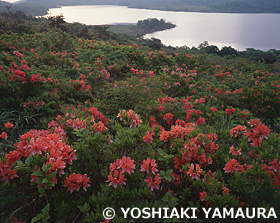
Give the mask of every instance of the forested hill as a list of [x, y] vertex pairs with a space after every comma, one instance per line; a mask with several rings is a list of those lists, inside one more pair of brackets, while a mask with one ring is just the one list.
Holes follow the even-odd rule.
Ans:
[[[210, 0], [140, 0], [142, 1], [136, 0], [82, 0], [84, 1], [76, 0], [47, 0], [49, 1], [41, 0], [26, 0], [12, 6], [11, 11], [15, 11], [19, 10], [34, 15], [41, 15], [45, 14], [48, 9], [55, 7], [71, 5], [80, 5], [84, 4], [87, 5], [120, 5], [138, 8], [154, 9], [176, 11], [204, 12], [210, 12], [243, 13], [280, 13], [280, 1], [278, 0]], [[1, 7], [4, 5], [2, 0], [0, 3], [0, 11], [6, 10], [6, 7]]]

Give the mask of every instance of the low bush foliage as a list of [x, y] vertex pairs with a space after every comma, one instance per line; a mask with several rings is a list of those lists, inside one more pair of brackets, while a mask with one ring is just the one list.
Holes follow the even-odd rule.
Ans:
[[[0, 98], [1, 102], [0, 131], [0, 189], [0, 222], [100, 222], [105, 220], [102, 213], [107, 206], [116, 209], [116, 217], [110, 222], [138, 222], [130, 217], [125, 220], [119, 208], [170, 207], [184, 208], [229, 207], [254, 207], [275, 208], [276, 214], [280, 216], [279, 207], [280, 168], [279, 137], [280, 89], [279, 70], [267, 64], [252, 63], [251, 68], [240, 58], [228, 59], [206, 55], [193, 56], [186, 53], [149, 51], [136, 45], [120, 45], [116, 42], [105, 42], [73, 38], [63, 31], [54, 29], [48, 32], [21, 35], [0, 31]], [[206, 222], [211, 221], [200, 212], [197, 219]], [[174, 217], [171, 221], [187, 220]], [[165, 219], [159, 218], [154, 222], [161, 222]]]

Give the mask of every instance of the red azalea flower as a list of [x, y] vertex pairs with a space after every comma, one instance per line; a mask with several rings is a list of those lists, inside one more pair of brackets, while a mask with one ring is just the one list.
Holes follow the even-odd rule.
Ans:
[[124, 175], [121, 170], [113, 170], [115, 171], [111, 171], [109, 177], [108, 175], [108, 180], [105, 182], [110, 182], [109, 185], [109, 186], [113, 185], [116, 189], [117, 185], [126, 185], [125, 180], [127, 179], [123, 177], [125, 176]]
[[196, 121], [196, 125], [200, 125], [205, 123], [205, 118], [201, 117]]
[[229, 193], [229, 189], [223, 185], [222, 184], [223, 194], [224, 192], [227, 196]]
[[79, 174], [74, 174], [76, 173], [72, 174], [68, 177], [66, 179], [64, 185], [64, 187], [68, 188], [68, 192], [70, 189], [70, 193], [71, 193], [76, 190], [77, 191], [79, 190], [81, 186], [82, 186], [85, 192], [87, 187], [90, 187], [90, 178], [86, 176], [88, 175], [86, 174], [83, 175]]
[[4, 127], [8, 129], [10, 129], [14, 127], [14, 125], [12, 123], [8, 122], [4, 124]]
[[213, 107], [212, 108], [211, 106], [210, 111], [214, 113], [215, 112], [219, 110]]
[[198, 179], [200, 176], [202, 172], [202, 170], [199, 165], [200, 164], [195, 164], [195, 169], [194, 170], [194, 165], [192, 164], [191, 164], [188, 171], [186, 171], [186, 174], [190, 176], [191, 176], [192, 180], [193, 179], [199, 180]]
[[17, 170], [15, 170], [11, 169], [11, 167], [10, 163], [3, 163], [0, 159], [0, 176], [1, 180], [7, 183], [10, 179], [12, 179], [16, 177], [18, 177], [17, 173], [16, 175]]
[[224, 171], [225, 169], [225, 173], [233, 173], [234, 171], [238, 172], [239, 171], [244, 172], [244, 166], [239, 164], [237, 161], [238, 160], [233, 159], [231, 160], [227, 163], [223, 169]]
[[145, 136], [143, 138], [144, 142], [148, 144], [151, 144], [153, 140], [152, 133], [151, 135], [149, 131], [147, 131]]
[[173, 123], [173, 114], [172, 113], [168, 113], [164, 115], [163, 119], [167, 121], [168, 125], [172, 125]]
[[200, 200], [201, 202], [206, 201], [205, 199], [207, 192], [204, 191], [200, 193]]
[[241, 134], [246, 132], [247, 130], [247, 128], [248, 127], [239, 125], [235, 127], [230, 130], [230, 134], [232, 137], [236, 137], [241, 136]]
[[11, 165], [12, 167], [14, 163], [15, 163], [20, 159], [21, 155], [18, 151], [10, 151], [9, 154], [6, 154], [6, 161], [10, 163]]
[[154, 174], [159, 171], [156, 169], [157, 165], [155, 160], [153, 159], [151, 160], [150, 158], [146, 158], [148, 159], [144, 160], [141, 166], [141, 170], [139, 171], [144, 172], [145, 172], [149, 174], [150, 168], [152, 172]]
[[8, 137], [6, 132], [2, 132], [0, 136], [0, 138], [7, 140]]
[[238, 150], [235, 149], [234, 146], [231, 146], [230, 149], [229, 153], [230, 153], [235, 156], [241, 155], [242, 153], [241, 152], [241, 148]]
[[147, 184], [148, 182], [148, 187], [151, 187], [152, 192], [154, 189], [159, 189], [159, 185], [161, 182], [161, 177], [159, 177], [159, 174], [156, 174], [153, 180], [152, 177], [148, 177], [144, 180]]
[[124, 174], [125, 172], [129, 173], [129, 175], [132, 173], [134, 173], [135, 165], [133, 160], [131, 159], [129, 158], [131, 157], [123, 157], [121, 160], [121, 167], [123, 171]]

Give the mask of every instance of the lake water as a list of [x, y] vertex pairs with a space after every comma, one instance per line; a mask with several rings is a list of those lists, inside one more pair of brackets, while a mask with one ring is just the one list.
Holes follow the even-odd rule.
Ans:
[[236, 49], [241, 50], [248, 48], [252, 48], [264, 50], [275, 49], [280, 49], [280, 14], [243, 14], [221, 13], [205, 13], [183, 12], [179, 12], [139, 9], [135, 9], [124, 6], [92, 5], [84, 6], [64, 6], [60, 8], [56, 8], [50, 9], [48, 13], [52, 15], [58, 15], [63, 14], [67, 22], [78, 22], [89, 25], [101, 25], [123, 23], [135, 23], [139, 20], [150, 18], [164, 19], [175, 24], [176, 28], [146, 35], [145, 38], [149, 38], [154, 37], [160, 39], [164, 45], [196, 47], [204, 41], [208, 41], [210, 45], [217, 45], [220, 49], [224, 46], [231, 46]]
[[3, 0], [3, 1], [11, 3], [16, 3], [21, 1], [23, 0]]

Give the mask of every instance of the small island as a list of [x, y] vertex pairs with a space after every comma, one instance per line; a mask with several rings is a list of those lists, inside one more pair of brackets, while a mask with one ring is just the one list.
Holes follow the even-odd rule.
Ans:
[[176, 27], [176, 25], [169, 22], [167, 22], [163, 19], [151, 18], [149, 18], [144, 20], [140, 20], [135, 24], [122, 24], [110, 25], [108, 29], [108, 31], [113, 32], [117, 34], [124, 34], [130, 36], [136, 37], [140, 37], [153, 32], [161, 31], [174, 28]]

